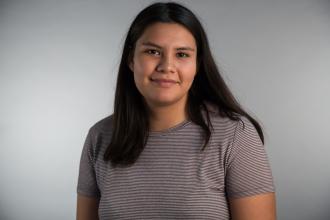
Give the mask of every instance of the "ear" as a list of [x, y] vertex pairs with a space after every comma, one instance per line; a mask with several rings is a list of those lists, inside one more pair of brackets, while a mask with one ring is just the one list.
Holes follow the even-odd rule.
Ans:
[[133, 73], [134, 71], [134, 49], [133, 51], [131, 46], [130, 48], [129, 46], [130, 50], [128, 54], [127, 61], [128, 66]]
[[134, 72], [134, 62], [132, 61], [130, 61], [128, 65], [131, 71]]

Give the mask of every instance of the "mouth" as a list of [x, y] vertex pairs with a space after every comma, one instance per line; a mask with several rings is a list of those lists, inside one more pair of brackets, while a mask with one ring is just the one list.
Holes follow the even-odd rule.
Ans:
[[151, 79], [152, 83], [160, 87], [167, 88], [168, 88], [174, 85], [179, 83], [179, 82], [174, 80], [168, 79], [155, 79], [151, 78], [150, 81]]
[[157, 82], [168, 83], [178, 83], [178, 81], [170, 79], [155, 79], [151, 78], [151, 81]]

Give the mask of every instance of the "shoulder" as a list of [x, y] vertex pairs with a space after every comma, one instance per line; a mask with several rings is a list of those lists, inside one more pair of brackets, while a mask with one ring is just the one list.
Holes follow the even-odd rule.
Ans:
[[[224, 116], [221, 114], [220, 113], [218, 106], [217, 106], [214, 104], [207, 102], [206, 101], [205, 106], [206, 106], [210, 121], [211, 121], [213, 129], [216, 133], [217, 130], [224, 130], [233, 129], [236, 127], [239, 120], [234, 120], [228, 117], [229, 116]], [[238, 115], [240, 114], [233, 113], [236, 118], [240, 119], [244, 116]], [[206, 120], [206, 113], [204, 109], [202, 111], [203, 115], [205, 118]]]
[[97, 121], [90, 127], [90, 131], [92, 134], [93, 135], [107, 134], [112, 132], [113, 116], [113, 114], [111, 114]]
[[208, 103], [206, 104], [210, 119], [213, 129], [213, 135], [216, 137], [233, 141], [233, 139], [239, 135], [246, 135], [250, 137], [258, 136], [257, 130], [256, 129], [252, 122], [245, 116], [237, 113], [233, 113], [233, 114], [237, 120], [232, 119], [226, 116], [222, 116], [219, 111], [217, 106], [213, 104]]
[[112, 115], [103, 118], [95, 122], [89, 129], [87, 138], [88, 137], [90, 145], [90, 152], [92, 156], [94, 161], [96, 161], [98, 157], [102, 156], [103, 153], [111, 139], [112, 127]]
[[211, 103], [207, 102], [205, 104], [206, 106], [211, 120], [215, 122], [222, 122], [222, 124], [230, 125], [238, 127], [245, 127], [245, 123], [248, 127], [254, 127], [252, 123], [246, 116], [236, 113], [232, 113], [235, 118], [236, 116], [237, 120], [230, 119], [229, 117], [221, 115], [217, 106]]

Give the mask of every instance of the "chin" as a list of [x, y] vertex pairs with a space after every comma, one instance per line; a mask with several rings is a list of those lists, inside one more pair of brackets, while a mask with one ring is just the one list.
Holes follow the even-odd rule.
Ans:
[[152, 103], [153, 105], [160, 106], [166, 106], [178, 104], [180, 101], [180, 99], [166, 97], [162, 97], [161, 99], [159, 96], [156, 100], [155, 98], [149, 101], [149, 103]]
[[152, 101], [152, 104], [158, 106], [167, 106], [175, 104], [175, 102], [170, 100], [156, 100]]

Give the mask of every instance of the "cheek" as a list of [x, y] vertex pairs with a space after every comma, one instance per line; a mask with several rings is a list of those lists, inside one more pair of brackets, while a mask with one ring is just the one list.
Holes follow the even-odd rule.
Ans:
[[153, 71], [154, 65], [153, 61], [149, 59], [143, 58], [139, 58], [135, 60], [134, 73], [135, 74], [137, 78], [144, 78], [146, 77]]
[[135, 61], [134, 59], [134, 78], [137, 83], [143, 79], [144, 75], [144, 74], [146, 71], [146, 67], [143, 62], [139, 61], [141, 60], [136, 59]]
[[188, 63], [183, 66], [182, 67], [183, 71], [184, 69], [183, 76], [183, 80], [185, 83], [185, 85], [190, 87], [193, 81], [196, 74], [196, 64], [192, 62], [193, 63]]
[[193, 83], [194, 77], [189, 77], [191, 78], [187, 79], [186, 88], [187, 91], [190, 89]]

